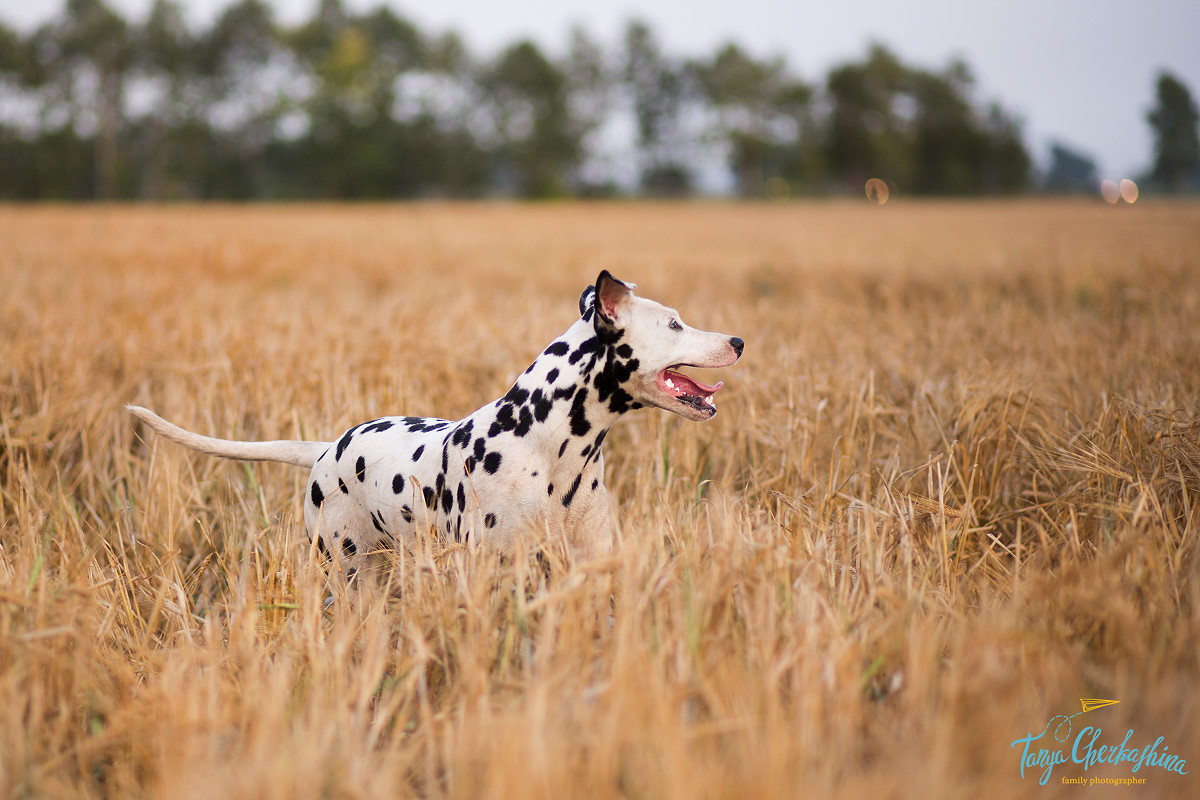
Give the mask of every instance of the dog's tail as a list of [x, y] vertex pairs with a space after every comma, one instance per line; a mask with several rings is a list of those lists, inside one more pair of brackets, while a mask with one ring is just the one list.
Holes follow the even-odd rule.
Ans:
[[143, 407], [128, 405], [127, 410], [144, 422], [158, 434], [188, 448], [204, 453], [230, 459], [252, 461], [268, 461], [284, 463], [302, 467], [311, 467], [331, 443], [323, 442], [295, 441], [280, 440], [276, 441], [248, 442], [219, 439], [200, 435], [183, 429], [167, 421]]

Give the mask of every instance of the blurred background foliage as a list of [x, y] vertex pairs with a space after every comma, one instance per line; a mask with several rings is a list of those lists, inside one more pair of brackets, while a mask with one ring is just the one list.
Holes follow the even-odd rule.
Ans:
[[[934, 70], [906, 64], [881, 44], [818, 79], [801, 79], [780, 57], [761, 59], [731, 42], [710, 56], [684, 58], [665, 52], [651, 28], [630, 21], [619, 44], [607, 49], [582, 30], [573, 31], [566, 54], [550, 55], [530, 41], [516, 42], [491, 58], [478, 58], [454, 33], [430, 34], [384, 6], [357, 14], [337, 0], [321, 0], [311, 18], [294, 27], [281, 26], [264, 0], [239, 0], [204, 31], [189, 27], [177, 2], [157, 0], [143, 22], [130, 22], [100, 0], [69, 0], [60, 15], [25, 36], [0, 24], [0, 199], [360, 199], [504, 196], [534, 197], [679, 196], [713, 189], [700, 173], [710, 164], [728, 169], [722, 190], [746, 197], [860, 193], [868, 178], [881, 178], [899, 192], [922, 195], [1001, 195], [1029, 191], [1092, 192], [1098, 184], [1093, 161], [1056, 143], [1045, 175], [1036, 176], [1018, 117], [997, 102], [981, 99], [969, 65], [959, 60]], [[1166, 192], [1200, 188], [1196, 105], [1186, 85], [1164, 73], [1149, 118], [1157, 145], [1143, 187]]]

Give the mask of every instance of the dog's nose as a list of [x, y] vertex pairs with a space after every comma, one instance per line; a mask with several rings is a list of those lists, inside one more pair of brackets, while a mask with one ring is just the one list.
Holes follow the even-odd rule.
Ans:
[[730, 337], [729, 343], [739, 357], [741, 356], [744, 346], [744, 341], [738, 337]]

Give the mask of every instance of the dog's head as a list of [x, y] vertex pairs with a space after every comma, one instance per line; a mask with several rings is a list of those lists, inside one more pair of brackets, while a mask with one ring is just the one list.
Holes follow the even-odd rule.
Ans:
[[723, 381], [711, 387], [677, 371], [682, 367], [717, 368], [733, 365], [739, 358], [745, 345], [742, 339], [724, 334], [697, 330], [684, 323], [676, 310], [633, 294], [635, 284], [619, 281], [606, 270], [601, 272], [594, 286], [589, 286], [580, 297], [580, 311], [586, 321], [590, 318], [601, 344], [612, 352], [610, 358], [618, 359], [621, 386], [635, 401], [668, 410], [694, 421], [708, 420], [716, 413], [714, 395], [723, 385]]

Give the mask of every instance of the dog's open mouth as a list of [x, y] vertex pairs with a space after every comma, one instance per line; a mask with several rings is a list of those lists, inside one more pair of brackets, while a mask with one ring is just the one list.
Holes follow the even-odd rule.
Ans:
[[688, 366], [680, 364], [662, 370], [657, 377], [657, 382], [660, 389], [680, 403], [691, 407], [703, 413], [715, 413], [716, 409], [714, 398], [715, 393], [723, 387], [723, 382], [718, 382], [715, 386], [702, 383], [677, 371], [677, 367]]

